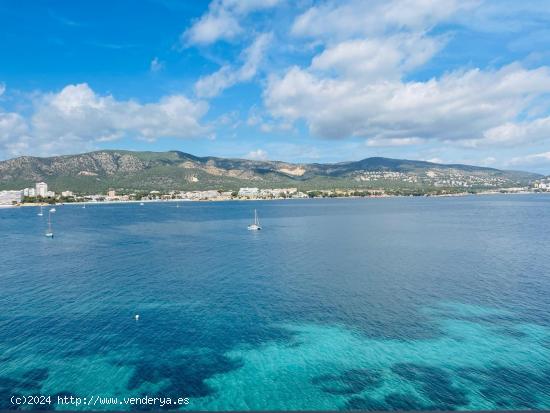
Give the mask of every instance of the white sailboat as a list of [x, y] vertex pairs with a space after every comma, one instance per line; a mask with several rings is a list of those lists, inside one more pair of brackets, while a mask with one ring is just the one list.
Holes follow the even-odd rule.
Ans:
[[43, 207], [44, 206], [40, 205], [40, 209], [37, 215], [39, 216], [43, 216]]
[[54, 237], [54, 233], [53, 233], [51, 217], [52, 213], [52, 210], [49, 211], [48, 220], [48, 229], [46, 233], [45, 234], [46, 237], [52, 238]]
[[254, 231], [259, 230], [263, 229], [261, 228], [256, 209], [254, 211], [254, 223], [249, 225], [248, 226], [248, 230]]

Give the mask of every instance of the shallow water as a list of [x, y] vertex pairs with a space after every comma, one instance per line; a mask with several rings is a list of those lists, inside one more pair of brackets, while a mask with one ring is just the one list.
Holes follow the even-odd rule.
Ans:
[[[174, 203], [61, 206], [54, 217], [55, 239], [43, 237], [47, 217], [38, 217], [34, 208], [0, 210], [0, 408], [10, 408], [9, 396], [15, 394], [190, 397], [189, 409], [505, 409], [550, 408], [550, 198], [542, 195], [445, 198], [341, 199], [211, 203]], [[257, 207], [264, 230], [258, 233], [245, 230]]]

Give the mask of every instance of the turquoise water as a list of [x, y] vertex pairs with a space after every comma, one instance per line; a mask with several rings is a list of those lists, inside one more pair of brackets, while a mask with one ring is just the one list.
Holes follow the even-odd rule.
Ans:
[[[360, 409], [377, 410], [550, 408], [550, 196], [539, 195], [442, 198], [349, 199], [257, 202], [197, 203], [120, 204], [58, 207], [54, 220], [55, 239], [44, 238], [45, 217], [38, 217], [34, 208], [0, 209], [0, 408], [10, 408], [10, 395], [138, 396], [189, 397], [188, 409]], [[265, 230], [256, 233], [245, 230], [256, 207]], [[45, 406], [75, 410], [74, 406]]]

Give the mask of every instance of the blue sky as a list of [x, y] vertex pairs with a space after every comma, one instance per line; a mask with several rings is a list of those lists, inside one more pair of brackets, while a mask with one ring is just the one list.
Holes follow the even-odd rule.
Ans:
[[143, 150], [180, 150], [194, 154], [306, 162], [334, 162], [382, 156], [529, 170], [550, 174], [550, 8], [546, 1], [466, 0], [348, 0], [337, 1], [241, 0], [187, 1], [165, 0], [76, 2], [67, 0], [26, 2], [4, 0], [0, 8], [0, 160], [22, 155], [57, 155], [107, 148]]

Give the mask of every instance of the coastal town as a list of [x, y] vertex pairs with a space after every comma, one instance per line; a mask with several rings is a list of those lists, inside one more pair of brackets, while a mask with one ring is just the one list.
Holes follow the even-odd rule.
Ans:
[[241, 188], [235, 191], [208, 190], [198, 191], [170, 191], [166, 193], [155, 190], [144, 193], [119, 193], [113, 189], [108, 190], [106, 194], [78, 194], [69, 190], [58, 192], [50, 191], [46, 182], [37, 182], [34, 187], [30, 187], [19, 190], [8, 190], [0, 191], [0, 205], [6, 206], [45, 203], [100, 202], [159, 201], [179, 200], [184, 201], [226, 201], [236, 199], [245, 200], [266, 199], [309, 198], [308, 194], [300, 191], [296, 188], [277, 188], [273, 189]]
[[[83, 202], [88, 203], [112, 202], [155, 201], [212, 201], [289, 199], [351, 197], [383, 197], [399, 195], [455, 195], [499, 193], [529, 193], [550, 192], [550, 176], [535, 181], [528, 186], [490, 189], [475, 192], [463, 190], [439, 191], [435, 193], [412, 192], [407, 194], [381, 189], [338, 189], [301, 191], [296, 188], [282, 188], [262, 189], [254, 187], [243, 187], [233, 191], [211, 190], [183, 191], [174, 191], [164, 192], [156, 190], [145, 192], [134, 192], [128, 193], [111, 189], [102, 194], [82, 194], [67, 190], [57, 192], [50, 190], [46, 182], [38, 182], [32, 187], [28, 187], [18, 190], [6, 190], [0, 191], [0, 206], [21, 206], [45, 203], [49, 204]], [[462, 182], [445, 182], [450, 187], [466, 187], [471, 186]], [[374, 173], [364, 179], [375, 178]], [[442, 186], [443, 182], [435, 186]]]

